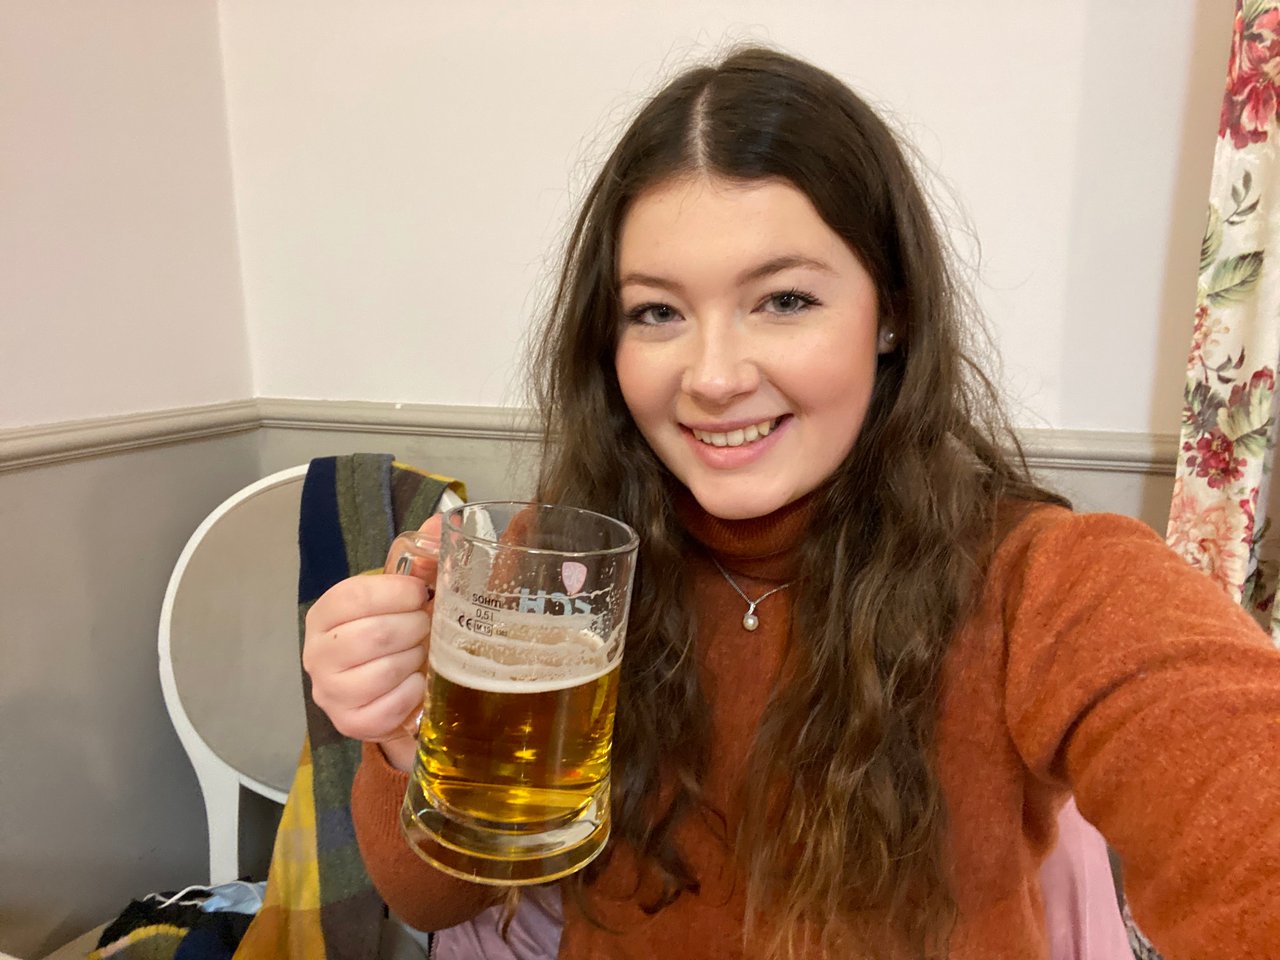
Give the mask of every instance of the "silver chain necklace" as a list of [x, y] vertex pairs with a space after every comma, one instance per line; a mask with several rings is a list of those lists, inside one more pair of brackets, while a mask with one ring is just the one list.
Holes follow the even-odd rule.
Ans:
[[742, 590], [735, 581], [715, 557], [711, 556], [712, 561], [728, 583], [739, 596], [748, 604], [748, 608], [742, 619], [742, 625], [745, 630], [752, 632], [758, 628], [760, 622], [755, 612], [758, 605], [770, 596], [792, 585], [796, 581], [792, 580], [769, 590], [753, 601]]

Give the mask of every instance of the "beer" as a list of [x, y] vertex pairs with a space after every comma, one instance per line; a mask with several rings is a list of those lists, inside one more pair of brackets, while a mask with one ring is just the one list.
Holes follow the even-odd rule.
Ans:
[[[489, 635], [476, 635], [448, 609], [437, 609], [430, 648], [424, 713], [419, 731], [419, 751], [401, 819], [408, 837], [434, 864], [468, 879], [510, 882], [568, 872], [595, 856], [608, 837], [609, 755], [617, 694], [620, 643], [608, 644], [590, 630], [587, 617], [534, 618], [508, 610], [489, 626]], [[455, 857], [454, 845], [465, 848], [466, 856]]]
[[618, 669], [616, 665], [605, 673], [563, 686], [539, 684], [491, 684], [429, 670], [427, 704], [420, 731], [418, 786], [436, 805], [454, 814], [491, 825], [547, 829], [574, 819], [607, 790], [609, 751], [616, 698]]

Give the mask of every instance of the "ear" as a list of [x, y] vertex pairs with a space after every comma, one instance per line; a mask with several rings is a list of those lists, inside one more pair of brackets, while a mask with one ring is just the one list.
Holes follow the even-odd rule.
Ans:
[[879, 327], [877, 339], [877, 353], [882, 356], [893, 353], [898, 349], [901, 338], [899, 327], [906, 325], [903, 319], [909, 316], [908, 311], [907, 295], [905, 289], [901, 288], [887, 292], [882, 292], [878, 301], [878, 319]]

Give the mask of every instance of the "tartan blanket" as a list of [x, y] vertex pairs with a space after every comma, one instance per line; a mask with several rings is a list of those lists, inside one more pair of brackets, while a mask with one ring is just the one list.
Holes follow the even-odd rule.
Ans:
[[[233, 960], [374, 960], [385, 910], [364, 868], [356, 842], [350, 809], [350, 789], [360, 756], [360, 744], [339, 734], [311, 698], [310, 679], [303, 673], [307, 735], [275, 840], [263, 905], [241, 940]], [[354, 574], [381, 572], [390, 543], [398, 531], [418, 528], [434, 511], [446, 488], [465, 498], [464, 484], [395, 461], [391, 455], [360, 454], [312, 460], [304, 483], [299, 528], [298, 624], [301, 639], [307, 610], [329, 587]]]

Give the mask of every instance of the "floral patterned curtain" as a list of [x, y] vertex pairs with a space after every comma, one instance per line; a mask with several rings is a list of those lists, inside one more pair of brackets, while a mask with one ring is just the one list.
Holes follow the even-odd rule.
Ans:
[[1280, 621], [1274, 604], [1280, 567], [1280, 539], [1272, 535], [1273, 517], [1280, 515], [1280, 487], [1271, 485], [1272, 456], [1276, 438], [1276, 371], [1280, 353], [1280, 273], [1267, 251], [1280, 252], [1280, 161], [1276, 149], [1280, 108], [1280, 0], [1238, 0], [1211, 185], [1207, 223], [1201, 250], [1197, 305], [1188, 363], [1181, 434], [1181, 455], [1174, 487], [1167, 536], [1169, 544], [1249, 609], [1280, 644]]

